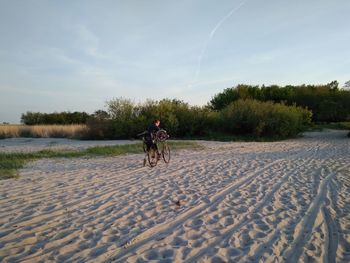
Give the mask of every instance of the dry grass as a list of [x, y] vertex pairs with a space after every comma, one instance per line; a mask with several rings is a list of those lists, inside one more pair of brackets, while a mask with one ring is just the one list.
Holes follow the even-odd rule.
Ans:
[[50, 137], [55, 138], [81, 138], [84, 133], [85, 133], [87, 129], [86, 125], [35, 125], [31, 126], [25, 125], [0, 125], [0, 138], [28, 137], [41, 138], [46, 138]]

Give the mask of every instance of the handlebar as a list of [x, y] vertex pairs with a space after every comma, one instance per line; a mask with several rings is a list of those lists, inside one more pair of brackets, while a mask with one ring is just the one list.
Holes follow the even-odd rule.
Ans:
[[156, 140], [161, 141], [161, 142], [166, 140], [170, 137], [165, 130], [162, 129], [160, 130], [156, 133]]
[[[162, 129], [161, 129], [155, 133], [154, 138], [157, 142], [158, 141], [162, 142], [166, 140], [170, 137], [167, 133], [166, 130]], [[145, 136], [148, 132], [149, 131], [144, 131], [144, 132], [137, 134], [137, 137]]]

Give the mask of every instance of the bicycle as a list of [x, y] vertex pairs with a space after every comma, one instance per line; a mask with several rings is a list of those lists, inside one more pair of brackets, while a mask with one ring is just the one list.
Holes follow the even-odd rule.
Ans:
[[[152, 167], [156, 166], [159, 159], [162, 157], [163, 161], [168, 164], [170, 161], [171, 156], [170, 152], [170, 148], [168, 144], [167, 145], [167, 140], [169, 136], [165, 130], [161, 129], [156, 133], [152, 139], [153, 144], [152, 145], [149, 150], [148, 152], [147, 150], [147, 146], [145, 136], [147, 134], [147, 130], [139, 135], [143, 135], [142, 139], [143, 141], [143, 150], [145, 154], [145, 156], [143, 164], [145, 166], [148, 160], [149, 165]], [[161, 147], [158, 147], [158, 143], [159, 145]], [[159, 154], [159, 150], [160, 148], [160, 152]]]

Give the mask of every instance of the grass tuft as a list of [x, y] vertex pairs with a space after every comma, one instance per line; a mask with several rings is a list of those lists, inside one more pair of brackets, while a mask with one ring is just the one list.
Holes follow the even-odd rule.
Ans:
[[346, 121], [348, 122], [340, 122], [322, 123], [318, 123], [314, 124], [312, 128], [315, 130], [319, 130], [322, 131], [324, 129], [328, 129], [345, 130], [350, 130], [350, 121]]
[[[108, 156], [116, 156], [131, 153], [142, 153], [142, 143], [135, 143], [137, 144], [132, 144], [109, 146], [98, 146], [89, 148], [85, 150], [79, 151], [70, 151], [48, 150], [43, 150], [35, 152], [27, 153], [0, 153], [0, 179], [5, 179], [14, 178], [19, 177], [18, 170], [24, 167], [28, 162], [44, 158], [70, 158], [85, 157]], [[201, 146], [194, 142], [188, 142], [181, 141], [177, 142], [168, 142], [172, 150], [183, 149], [201, 149]]]

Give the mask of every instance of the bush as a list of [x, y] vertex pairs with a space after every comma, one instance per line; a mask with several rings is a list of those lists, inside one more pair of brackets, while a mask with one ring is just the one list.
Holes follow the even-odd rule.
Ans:
[[306, 107], [313, 112], [313, 120], [316, 122], [337, 122], [350, 120], [350, 90], [338, 88], [338, 83], [334, 81], [324, 85], [308, 85], [292, 86], [290, 85], [282, 87], [276, 85], [266, 86], [256, 86], [240, 84], [234, 87], [226, 89], [222, 92], [215, 95], [209, 103], [209, 106], [214, 110], [222, 110], [231, 103], [240, 99], [253, 99], [261, 101], [271, 101], [275, 103], [285, 103], [290, 106], [297, 105], [297, 106]]
[[101, 110], [97, 110], [88, 119], [86, 123], [87, 128], [85, 132], [82, 136], [82, 139], [88, 139], [101, 140], [105, 139], [112, 138], [112, 133], [110, 115], [105, 111]]
[[[155, 119], [161, 119], [161, 127], [167, 130], [172, 137], [180, 137], [203, 136], [207, 134], [209, 130], [217, 126], [217, 113], [205, 107], [201, 107], [191, 106], [183, 101], [177, 100], [164, 99], [160, 101], [149, 100], [142, 104], [137, 104], [127, 99], [121, 98], [117, 98], [107, 102], [107, 114], [103, 114], [104, 118], [99, 117], [95, 114], [87, 121], [88, 131], [84, 138], [93, 139], [117, 139], [136, 138], [137, 135], [147, 129], [147, 126]], [[101, 113], [103, 111], [96, 111]]]
[[224, 132], [232, 133], [232, 134], [261, 136], [274, 137], [280, 137], [284, 138], [294, 136], [304, 130], [307, 126], [311, 124], [311, 112], [300, 107], [292, 106], [287, 106], [283, 104], [275, 104], [271, 102], [261, 102], [254, 100], [239, 100], [232, 103], [221, 111], [221, 121]]
[[300, 107], [292, 106], [287, 106], [283, 104], [275, 104], [271, 102], [261, 102], [254, 100], [238, 100], [220, 111], [214, 111], [207, 107], [201, 107], [191, 106], [181, 101], [165, 99], [158, 101], [149, 100], [142, 104], [135, 104], [131, 100], [120, 98], [107, 102], [108, 113], [96, 115], [90, 118], [87, 123], [88, 131], [85, 138], [90, 139], [117, 139], [136, 138], [137, 134], [143, 132], [152, 121], [158, 117], [161, 121], [161, 127], [167, 130], [172, 138], [177, 137], [186, 138], [211, 136], [217, 134], [226, 135], [246, 135], [258, 137], [287, 137], [294, 136], [303, 130], [311, 121], [311, 112]]
[[59, 112], [49, 113], [31, 112], [29, 111], [24, 114], [21, 115], [21, 123], [25, 124], [26, 125], [42, 125], [46, 124], [51, 125], [58, 125], [80, 124], [84, 124], [86, 123], [88, 118], [89, 118], [89, 114], [88, 114], [84, 112]]

